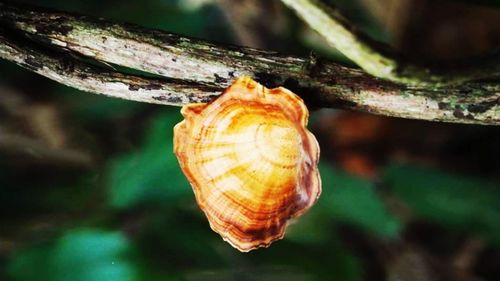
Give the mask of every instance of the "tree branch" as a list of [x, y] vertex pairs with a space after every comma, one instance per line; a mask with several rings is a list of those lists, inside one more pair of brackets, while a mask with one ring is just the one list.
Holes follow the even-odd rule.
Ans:
[[16, 40], [8, 39], [0, 28], [0, 57], [12, 61], [25, 68], [60, 83], [83, 91], [101, 94], [108, 96], [143, 102], [172, 105], [178, 105], [182, 103], [199, 102], [207, 102], [219, 94], [222, 88], [212, 85], [187, 81], [162, 78], [149, 78], [110, 71], [77, 60], [67, 53], [56, 53], [38, 48], [30, 47], [19, 44]]
[[500, 50], [495, 50], [484, 56], [471, 58], [461, 62], [456, 62], [452, 65], [428, 67], [405, 61], [388, 46], [373, 40], [352, 25], [332, 7], [326, 5], [317, 0], [282, 0], [282, 2], [292, 9], [313, 29], [326, 39], [328, 43], [337, 49], [367, 72], [377, 77], [404, 84], [432, 88], [446, 86], [452, 84], [460, 84], [466, 82], [500, 75]]
[[[216, 96], [238, 76], [249, 75], [269, 87], [284, 86], [299, 94], [309, 106], [346, 108], [390, 116], [450, 122], [484, 124], [500, 124], [499, 102], [500, 98], [500, 84], [495, 82], [472, 83], [433, 89], [401, 85], [375, 78], [358, 70], [342, 66], [313, 56], [306, 58], [287, 56], [273, 52], [233, 46], [218, 45], [165, 32], [124, 24], [113, 23], [103, 20], [5, 3], [0, 1], [0, 52], [0, 58], [12, 61], [30, 70], [62, 83], [85, 91], [137, 101], [171, 105], [183, 105], [190, 102], [207, 102]], [[111, 64], [130, 68], [163, 77], [151, 77], [122, 73], [108, 67], [97, 66], [95, 62]]]

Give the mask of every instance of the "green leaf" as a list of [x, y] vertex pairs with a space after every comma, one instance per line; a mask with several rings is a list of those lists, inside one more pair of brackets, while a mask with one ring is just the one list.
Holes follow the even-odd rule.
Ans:
[[318, 206], [325, 209], [328, 213], [336, 219], [359, 226], [368, 231], [383, 236], [396, 236], [401, 228], [400, 222], [391, 214], [386, 210], [383, 202], [370, 182], [330, 167], [322, 163], [320, 167], [323, 183], [323, 194]]
[[478, 234], [483, 237], [500, 243], [500, 187], [490, 182], [481, 179], [448, 173], [427, 168], [411, 166], [391, 165], [386, 169], [384, 179], [392, 188], [394, 193], [407, 203], [415, 212], [424, 217], [441, 224], [461, 230]]
[[23, 281], [65, 281], [69, 280], [76, 281], [100, 281], [104, 280], [123, 281], [127, 281], [136, 280], [136, 273], [128, 259], [129, 244], [124, 236], [117, 232], [106, 232], [94, 230], [74, 230], [67, 233], [54, 244], [35, 248], [17, 254], [11, 261], [7, 269], [9, 274], [14, 280]]
[[181, 119], [181, 115], [176, 112], [158, 116], [154, 121], [148, 132], [142, 149], [120, 157], [111, 162], [109, 172], [110, 204], [115, 207], [120, 208], [127, 208], [141, 203], [150, 202], [163, 203], [167, 204], [172, 202], [179, 201], [180, 196], [190, 195], [192, 192], [186, 179], [182, 173], [176, 158], [173, 152], [173, 128]]
[[31, 249], [19, 252], [11, 259], [7, 267], [7, 274], [16, 281], [41, 281], [50, 280], [48, 269], [52, 266], [51, 265], [47, 257], [49, 256], [50, 248], [46, 247], [39, 247], [37, 248]]

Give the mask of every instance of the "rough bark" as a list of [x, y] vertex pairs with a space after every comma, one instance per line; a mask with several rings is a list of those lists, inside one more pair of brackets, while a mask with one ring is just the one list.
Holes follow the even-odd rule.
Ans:
[[[125, 24], [113, 23], [105, 20], [0, 2], [0, 58], [12, 61], [23, 67], [64, 84], [84, 91], [143, 102], [180, 106], [192, 102], [207, 102], [215, 97], [238, 76], [249, 75], [269, 87], [284, 86], [299, 94], [309, 106], [342, 108], [351, 109], [390, 116], [438, 121], [499, 125], [500, 121], [500, 84], [496, 81], [486, 81], [443, 87], [421, 87], [398, 84], [373, 77], [358, 69], [348, 68], [314, 56], [306, 57], [287, 56], [274, 52], [212, 43], [161, 31]], [[151, 74], [149, 76], [129, 74], [115, 70], [112, 65], [129, 68]]]

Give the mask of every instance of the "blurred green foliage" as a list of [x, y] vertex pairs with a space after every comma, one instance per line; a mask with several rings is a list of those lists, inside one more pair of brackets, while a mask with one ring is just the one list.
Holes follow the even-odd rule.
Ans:
[[358, 226], [369, 232], [382, 236], [393, 237], [397, 236], [401, 227], [400, 222], [391, 214], [386, 209], [381, 197], [377, 192], [373, 183], [348, 174], [337, 169], [332, 169], [327, 166], [322, 169], [322, 177], [324, 185], [323, 200], [320, 204], [332, 218], [340, 221], [350, 223]]
[[385, 172], [385, 181], [390, 186], [393, 193], [398, 196], [414, 211], [420, 216], [427, 218], [438, 223], [460, 231], [468, 232], [497, 243], [500, 243], [500, 188], [496, 184], [477, 178], [447, 173], [429, 168], [410, 166], [393, 165], [388, 167]]
[[107, 232], [95, 230], [71, 230], [65, 234], [55, 242], [48, 245], [38, 246], [19, 253], [13, 258], [8, 267], [8, 271], [15, 280], [26, 281], [33, 280], [46, 281], [87, 281], [120, 280], [127, 281], [136, 280], [134, 269], [131, 265], [127, 256], [130, 246], [126, 238], [120, 232]]
[[111, 162], [109, 184], [110, 192], [109, 199], [112, 206], [120, 208], [130, 207], [141, 203], [154, 201], [161, 203], [175, 202], [181, 196], [191, 192], [188, 183], [181, 171], [176, 158], [173, 152], [173, 126], [183, 118], [176, 112], [171, 112], [157, 116], [146, 134], [145, 142], [140, 150], [118, 157]]
[[[176, 109], [154, 115], [139, 149], [117, 156], [109, 161], [106, 185], [108, 189], [107, 204], [122, 211], [147, 210], [146, 215], [139, 215], [140, 229], [131, 242], [120, 232], [97, 229], [70, 229], [54, 240], [43, 245], [35, 245], [17, 253], [8, 265], [8, 273], [16, 280], [65, 280], [69, 276], [78, 276], [70, 280], [174, 280], [186, 275], [201, 280], [233, 280], [239, 276], [245, 276], [246, 280], [263, 280], [252, 275], [246, 265], [252, 264], [265, 280], [279, 280], [282, 275], [278, 271], [297, 272], [291, 280], [322, 280], [334, 275], [341, 280], [362, 280], [361, 262], [347, 250], [335, 233], [338, 224], [347, 224], [382, 238], [396, 238], [404, 225], [387, 208], [375, 184], [348, 174], [324, 162], [320, 164], [323, 186], [323, 193], [317, 205], [306, 215], [291, 225], [284, 241], [275, 243], [271, 248], [244, 254], [236, 252], [211, 231], [201, 212], [197, 209], [191, 189], [181, 172], [172, 151], [172, 128], [181, 118]], [[459, 177], [434, 170], [415, 167], [395, 165], [388, 167], [384, 175], [384, 183], [413, 210], [420, 215], [461, 230], [476, 233], [497, 241], [500, 214], [498, 204], [500, 195], [494, 185], [479, 179]], [[234, 273], [225, 269], [235, 258], [239, 273]], [[478, 185], [482, 188], [481, 196], [476, 193]], [[50, 192], [45, 198], [53, 196]], [[206, 269], [213, 273], [207, 275]]]

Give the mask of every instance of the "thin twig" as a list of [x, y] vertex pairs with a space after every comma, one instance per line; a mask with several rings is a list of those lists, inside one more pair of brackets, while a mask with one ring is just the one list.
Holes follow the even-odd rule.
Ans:
[[[344, 108], [391, 116], [438, 121], [481, 124], [500, 124], [499, 102], [500, 98], [500, 84], [496, 82], [471, 83], [443, 88], [433, 89], [401, 85], [375, 78], [359, 70], [345, 67], [313, 56], [304, 58], [283, 55], [273, 52], [240, 47], [219, 45], [156, 30], [142, 28], [132, 25], [114, 23], [103, 20], [0, 2], [0, 46], [0, 58], [12, 61], [30, 70], [69, 86], [90, 92], [137, 101], [171, 105], [182, 105], [192, 102], [206, 102], [211, 100], [238, 76], [249, 75], [269, 87], [284, 86], [299, 94], [309, 106]], [[128, 74], [97, 66], [88, 60], [125, 67], [164, 77], [154, 78]]]
[[432, 88], [446, 86], [452, 84], [460, 84], [466, 82], [500, 75], [500, 52], [496, 50], [484, 56], [471, 58], [466, 61], [456, 62], [451, 65], [436, 67], [428, 67], [405, 61], [388, 46], [373, 40], [352, 25], [339, 13], [333, 7], [325, 5], [318, 0], [282, 0], [282, 2], [292, 9], [313, 29], [326, 39], [328, 43], [337, 49], [367, 72], [377, 77], [404, 84]]
[[88, 154], [83, 151], [71, 148], [61, 147], [52, 147], [37, 139], [35, 139], [22, 135], [8, 132], [0, 126], [0, 151], [4, 155], [14, 155], [17, 159], [25, 157], [28, 160], [32, 162], [37, 162], [50, 163], [54, 165], [61, 165], [70, 168], [88, 168], [92, 166], [95, 160]]

